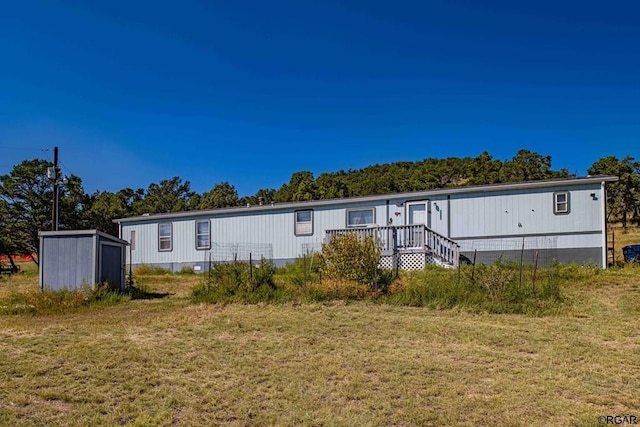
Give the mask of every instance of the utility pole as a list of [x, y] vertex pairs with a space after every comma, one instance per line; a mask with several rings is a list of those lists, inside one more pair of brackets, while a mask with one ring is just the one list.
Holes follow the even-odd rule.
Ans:
[[58, 149], [57, 145], [54, 149], [54, 165], [52, 173], [51, 172], [50, 177], [53, 181], [52, 210], [52, 231], [58, 231], [58, 215], [59, 193], [59, 184]]

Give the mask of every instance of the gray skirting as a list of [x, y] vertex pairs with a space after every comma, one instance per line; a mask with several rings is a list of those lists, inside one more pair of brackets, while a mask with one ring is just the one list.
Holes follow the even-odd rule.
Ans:
[[[519, 263], [522, 258], [523, 263], [533, 265], [535, 261], [536, 251], [538, 252], [538, 265], [544, 267], [556, 262], [567, 264], [573, 263], [581, 265], [591, 264], [599, 267], [603, 267], [602, 262], [603, 253], [601, 248], [596, 247], [592, 248], [577, 248], [555, 249], [527, 249], [523, 251], [516, 250], [500, 251], [478, 251], [476, 255], [476, 263], [485, 264], [492, 264], [499, 260], [506, 262], [512, 262]], [[466, 263], [472, 263], [474, 256], [474, 252], [470, 251], [461, 252], [461, 262]]]

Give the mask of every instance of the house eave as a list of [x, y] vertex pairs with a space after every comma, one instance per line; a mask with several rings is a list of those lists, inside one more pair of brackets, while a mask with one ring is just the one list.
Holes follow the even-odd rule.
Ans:
[[459, 194], [494, 192], [499, 191], [532, 189], [562, 186], [575, 186], [589, 184], [599, 184], [618, 181], [618, 177], [605, 175], [584, 177], [542, 180], [513, 183], [507, 183], [428, 190], [415, 192], [386, 194], [366, 196], [298, 202], [293, 202], [244, 207], [236, 207], [206, 210], [187, 211], [172, 213], [150, 214], [126, 218], [113, 219], [114, 223], [142, 222], [206, 216], [214, 216], [285, 210], [306, 209], [325, 206], [336, 206], [355, 203], [364, 203], [382, 200], [395, 200], [416, 199]]

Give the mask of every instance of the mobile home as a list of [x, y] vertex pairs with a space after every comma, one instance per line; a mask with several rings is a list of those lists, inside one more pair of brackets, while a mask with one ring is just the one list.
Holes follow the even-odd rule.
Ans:
[[492, 262], [497, 259], [514, 256], [607, 266], [606, 184], [618, 180], [610, 175], [479, 186], [459, 187], [416, 192], [303, 202], [287, 203], [149, 215], [118, 219], [120, 238], [130, 243], [126, 262], [134, 266], [144, 264], [155, 265], [177, 271], [186, 266], [199, 270], [206, 269], [210, 261], [216, 262], [266, 257], [281, 265], [321, 248], [322, 243], [335, 234], [354, 232], [371, 235], [379, 239], [382, 247], [382, 265], [410, 269], [423, 268], [426, 262], [455, 267], [460, 261]]

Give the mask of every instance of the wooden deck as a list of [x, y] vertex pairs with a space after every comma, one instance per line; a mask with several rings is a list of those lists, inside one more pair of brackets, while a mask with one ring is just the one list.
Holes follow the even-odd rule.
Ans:
[[408, 225], [404, 226], [381, 226], [361, 228], [352, 228], [327, 230], [326, 233], [327, 240], [336, 235], [355, 233], [363, 237], [370, 237], [375, 239], [380, 243], [382, 256], [390, 256], [405, 253], [422, 253], [431, 255], [435, 259], [450, 266], [457, 267], [459, 262], [459, 245], [454, 241], [430, 229], [423, 225]]

